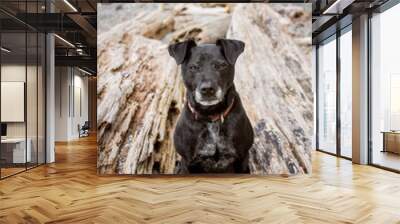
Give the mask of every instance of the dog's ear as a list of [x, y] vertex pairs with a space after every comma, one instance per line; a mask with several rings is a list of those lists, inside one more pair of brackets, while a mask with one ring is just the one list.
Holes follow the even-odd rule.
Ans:
[[196, 46], [196, 44], [194, 40], [191, 39], [186, 41], [173, 44], [171, 44], [168, 48], [169, 53], [176, 61], [178, 65], [183, 63], [191, 48], [195, 46]]
[[228, 62], [232, 65], [234, 65], [238, 57], [244, 50], [245, 45], [244, 42], [238, 40], [226, 39], [220, 39], [215, 43], [220, 46], [221, 46], [224, 55]]

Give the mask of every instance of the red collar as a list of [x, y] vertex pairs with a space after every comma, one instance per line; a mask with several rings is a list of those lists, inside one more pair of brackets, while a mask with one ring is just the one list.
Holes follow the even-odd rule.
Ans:
[[[224, 120], [231, 111], [233, 107], [235, 100], [234, 98], [231, 103], [226, 109], [223, 113], [211, 115], [206, 116], [210, 119], [210, 120], [214, 122], [220, 120], [223, 124]], [[200, 113], [195, 110], [189, 102], [188, 100], [187, 103], [189, 109], [194, 116], [195, 119], [198, 120]]]

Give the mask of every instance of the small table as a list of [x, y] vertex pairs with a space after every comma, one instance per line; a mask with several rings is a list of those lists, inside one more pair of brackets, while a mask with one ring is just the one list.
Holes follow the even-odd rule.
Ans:
[[2, 159], [3, 159], [8, 163], [18, 164], [22, 163], [31, 162], [31, 145], [32, 143], [30, 138], [27, 138], [26, 141], [28, 143], [26, 149], [26, 154], [25, 151], [25, 138], [4, 138], [6, 139], [1, 139], [1, 151], [2, 149], [1, 155]]
[[384, 131], [380, 133], [383, 133], [383, 151], [381, 152], [390, 152], [398, 154], [400, 154], [400, 131]]

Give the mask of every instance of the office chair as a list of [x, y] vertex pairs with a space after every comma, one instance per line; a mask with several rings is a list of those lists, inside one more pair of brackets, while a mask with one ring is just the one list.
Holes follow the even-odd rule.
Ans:
[[81, 127], [80, 128], [78, 124], [79, 134], [79, 138], [82, 137], [87, 137], [89, 134], [90, 124], [89, 126], [89, 121], [85, 121], [84, 125]]

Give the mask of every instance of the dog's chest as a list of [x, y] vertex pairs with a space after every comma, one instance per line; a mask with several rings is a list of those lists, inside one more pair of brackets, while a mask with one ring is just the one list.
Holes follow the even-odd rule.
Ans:
[[211, 123], [207, 123], [207, 130], [206, 137], [208, 142], [216, 144], [218, 143], [224, 138], [221, 132], [221, 125], [220, 123], [212, 122]]
[[231, 144], [229, 142], [231, 141], [227, 137], [227, 131], [220, 122], [211, 122], [207, 123], [198, 138], [196, 149], [197, 156], [215, 156], [218, 152], [218, 154], [223, 153], [225, 149], [230, 148]]
[[225, 131], [222, 127], [221, 123], [217, 122], [209, 122], [211, 123], [207, 123], [207, 126], [203, 133], [201, 141], [205, 141], [203, 142], [210, 147], [217, 148], [225, 148], [226, 146], [226, 142]]

